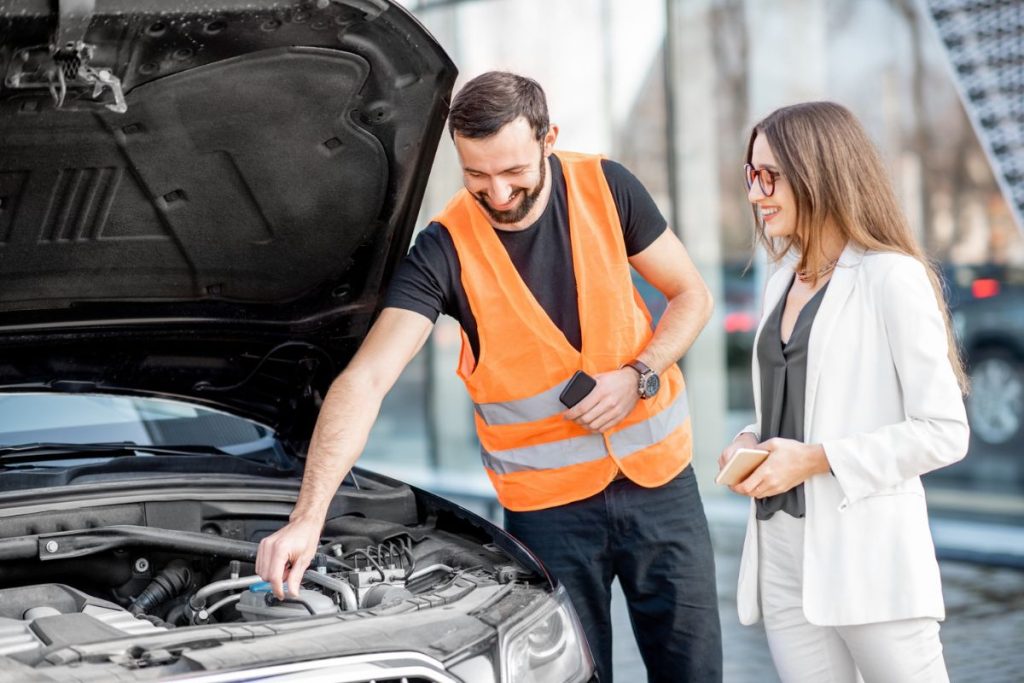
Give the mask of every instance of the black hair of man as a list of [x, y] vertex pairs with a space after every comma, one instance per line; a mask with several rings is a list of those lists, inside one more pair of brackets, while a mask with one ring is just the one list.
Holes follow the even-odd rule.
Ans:
[[489, 71], [472, 79], [464, 85], [455, 98], [450, 109], [448, 127], [453, 139], [456, 133], [463, 137], [477, 139], [489, 137], [495, 134], [503, 127], [521, 116], [526, 118], [538, 141], [543, 140], [549, 126], [549, 115], [544, 91], [535, 80], [504, 71]]

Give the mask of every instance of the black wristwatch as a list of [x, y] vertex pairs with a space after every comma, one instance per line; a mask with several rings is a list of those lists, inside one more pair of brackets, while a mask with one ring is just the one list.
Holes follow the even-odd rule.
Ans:
[[638, 391], [640, 398], [645, 399], [653, 397], [658, 391], [660, 387], [660, 376], [640, 360], [634, 359], [622, 367], [630, 367], [639, 373], [638, 386]]

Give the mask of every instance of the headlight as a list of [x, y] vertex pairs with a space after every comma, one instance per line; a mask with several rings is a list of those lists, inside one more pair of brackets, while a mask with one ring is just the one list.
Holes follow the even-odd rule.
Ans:
[[580, 625], [564, 588], [560, 587], [552, 599], [547, 600], [536, 613], [504, 635], [501, 644], [503, 667], [502, 680], [511, 683], [581, 683], [590, 679], [594, 671], [594, 665]]

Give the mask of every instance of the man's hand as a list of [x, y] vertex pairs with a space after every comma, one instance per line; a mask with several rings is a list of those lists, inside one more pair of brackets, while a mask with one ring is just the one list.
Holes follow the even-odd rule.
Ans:
[[627, 367], [614, 371], [598, 374], [594, 377], [596, 384], [595, 388], [574, 407], [563, 412], [564, 417], [595, 433], [600, 433], [615, 426], [631, 412], [639, 398], [638, 389], [638, 373], [631, 368]]
[[773, 438], [752, 447], [769, 451], [769, 456], [747, 479], [730, 488], [737, 493], [756, 498], [763, 498], [788, 491], [816, 474], [829, 472], [829, 466], [823, 447], [819, 444], [805, 444], [791, 439]]
[[275, 596], [283, 600], [282, 582], [287, 581], [289, 594], [297, 597], [304, 573], [315, 554], [327, 512], [345, 474], [349, 472], [364, 447], [382, 401], [402, 370], [416, 354], [428, 337], [434, 323], [419, 313], [395, 308], [385, 308], [374, 323], [356, 354], [332, 385], [323, 401], [307, 454], [302, 486], [288, 525], [260, 542], [256, 564], [256, 573], [270, 583]]
[[294, 520], [276, 532], [260, 541], [256, 561], [256, 573], [264, 580], [269, 582], [274, 595], [279, 599], [285, 599], [282, 583], [287, 582], [288, 593], [294, 597], [298, 597], [303, 575], [314, 556], [318, 545], [323, 524], [306, 520]]

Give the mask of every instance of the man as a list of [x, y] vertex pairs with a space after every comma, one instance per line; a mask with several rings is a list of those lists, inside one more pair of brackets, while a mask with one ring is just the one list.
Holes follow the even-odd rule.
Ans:
[[[383, 309], [356, 355], [328, 392], [313, 435], [302, 490], [288, 525], [260, 543], [256, 571], [282, 596], [282, 579], [294, 590], [315, 551], [330, 499], [362, 450], [383, 397], [426, 340], [439, 312], [457, 317], [466, 333], [458, 369], [475, 404], [484, 465], [505, 510], [506, 529], [526, 543], [569, 590], [593, 651], [601, 681], [611, 681], [610, 584], [617, 575], [625, 593], [640, 649], [652, 681], [720, 681], [721, 646], [712, 551], [706, 522], [691, 466], [691, 429], [682, 375], [676, 365], [711, 315], [711, 296], [688, 256], [640, 183], [621, 166], [595, 157], [552, 151], [559, 129], [549, 124], [545, 96], [537, 82], [508, 73], [488, 72], [468, 82], [452, 103], [449, 126], [462, 168], [465, 187], [422, 233], [395, 277]], [[655, 331], [630, 281], [630, 265], [669, 299]], [[596, 387], [568, 411], [557, 398], [578, 369], [595, 377]]]

